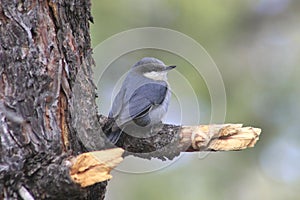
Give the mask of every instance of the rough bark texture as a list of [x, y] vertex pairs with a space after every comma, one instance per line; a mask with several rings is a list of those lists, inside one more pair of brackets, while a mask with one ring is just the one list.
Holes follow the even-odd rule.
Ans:
[[91, 66], [92, 62], [89, 32], [89, 22], [92, 18], [90, 12], [90, 2], [85, 0], [73, 0], [45, 1], [29, 0], [25, 1], [11, 0], [0, 0], [0, 59], [1, 63], [0, 74], [0, 151], [1, 155], [0, 162], [0, 198], [15, 199], [48, 199], [85, 198], [104, 199], [106, 181], [86, 189], [82, 189], [72, 181], [69, 175], [69, 167], [68, 157], [79, 154], [87, 150], [104, 148], [105, 144], [99, 135], [99, 123], [95, 101], [95, 87], [91, 79]]

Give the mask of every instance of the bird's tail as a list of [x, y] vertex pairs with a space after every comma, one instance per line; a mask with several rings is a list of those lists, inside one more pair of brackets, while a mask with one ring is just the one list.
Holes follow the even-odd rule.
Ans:
[[118, 129], [111, 132], [107, 135], [108, 140], [112, 143], [115, 144], [117, 143], [122, 133], [122, 130], [120, 128], [116, 128]]
[[107, 139], [113, 144], [116, 144], [118, 141], [122, 133], [122, 130], [117, 126], [114, 118], [110, 117], [108, 117], [108, 119], [104, 126], [104, 128], [103, 130], [106, 135]]

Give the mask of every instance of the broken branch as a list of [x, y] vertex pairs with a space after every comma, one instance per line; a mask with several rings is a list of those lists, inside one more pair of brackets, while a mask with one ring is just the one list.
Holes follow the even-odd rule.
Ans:
[[120, 148], [110, 149], [106, 150], [90, 152], [81, 154], [71, 161], [73, 164], [70, 171], [70, 175], [73, 181], [77, 183], [82, 187], [86, 187], [112, 178], [112, 175], [110, 175], [110, 171], [115, 167], [123, 160], [122, 155], [124, 150]]
[[[172, 159], [177, 156], [182, 152], [209, 151], [225, 151], [240, 150], [252, 147], [255, 145], [259, 138], [262, 129], [251, 127], [245, 127], [241, 124], [223, 124], [219, 125], [217, 124], [193, 126], [180, 126], [164, 124], [162, 128], [156, 135], [146, 138], [137, 138], [123, 133], [121, 137], [116, 145], [126, 150], [125, 155], [132, 155], [144, 158], [150, 159], [155, 157], [161, 159], [161, 160]], [[100, 116], [100, 124], [104, 131], [107, 131], [106, 126], [111, 122], [104, 116]]]

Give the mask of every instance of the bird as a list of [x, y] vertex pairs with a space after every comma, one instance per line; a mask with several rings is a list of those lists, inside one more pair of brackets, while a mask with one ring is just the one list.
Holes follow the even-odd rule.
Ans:
[[107, 136], [111, 143], [116, 144], [123, 133], [140, 138], [148, 136], [152, 131], [155, 126], [162, 123], [162, 119], [167, 112], [170, 100], [171, 92], [167, 79], [167, 73], [176, 67], [175, 65], [167, 66], [161, 60], [151, 57], [144, 57], [131, 67], [126, 76], [120, 89], [114, 99], [109, 113], [108, 118], [113, 120], [113, 124]]

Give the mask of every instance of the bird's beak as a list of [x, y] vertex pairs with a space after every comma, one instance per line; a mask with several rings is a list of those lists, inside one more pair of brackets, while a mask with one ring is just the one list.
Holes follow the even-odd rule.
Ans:
[[172, 66], [168, 66], [166, 67], [166, 71], [168, 71], [173, 69], [177, 66], [174, 65]]

